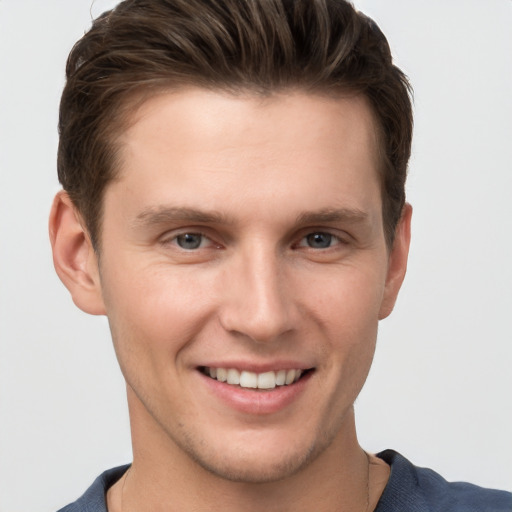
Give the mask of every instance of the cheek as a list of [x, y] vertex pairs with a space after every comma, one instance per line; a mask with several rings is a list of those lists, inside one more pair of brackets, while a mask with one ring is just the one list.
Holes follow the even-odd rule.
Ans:
[[356, 268], [347, 265], [333, 269], [323, 275], [317, 275], [310, 279], [303, 280], [304, 286], [295, 293], [299, 297], [308, 297], [308, 307], [318, 319], [320, 323], [329, 330], [339, 331], [349, 335], [352, 330], [355, 338], [357, 333], [369, 329], [372, 333], [376, 328], [377, 322], [384, 291], [385, 277], [384, 272], [374, 266], [363, 266]]
[[[313, 329], [320, 329], [312, 334], [325, 341], [319, 348], [324, 354], [327, 367], [327, 374], [331, 375], [333, 380], [332, 384], [338, 391], [333, 395], [333, 399], [351, 402], [356, 397], [365, 381], [374, 355], [378, 324], [378, 316], [384, 288], [384, 278], [382, 272], [372, 270], [373, 266], [362, 269], [348, 268], [339, 269], [328, 278], [311, 281], [314, 285], [310, 285], [309, 318], [314, 318]], [[300, 294], [305, 297], [303, 289]]]
[[156, 266], [152, 268], [132, 266], [123, 268], [119, 264], [114, 271], [104, 273], [106, 277], [102, 282], [107, 313], [117, 353], [119, 358], [140, 358], [151, 359], [154, 366], [178, 357], [180, 352], [196, 334], [209, 316], [211, 308], [208, 290], [208, 280], [185, 269], [172, 269], [168, 266]]

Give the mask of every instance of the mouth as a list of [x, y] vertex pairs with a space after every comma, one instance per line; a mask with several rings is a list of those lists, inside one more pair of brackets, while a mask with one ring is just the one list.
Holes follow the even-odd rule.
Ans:
[[283, 369], [259, 373], [233, 368], [220, 368], [203, 366], [198, 369], [205, 375], [216, 381], [224, 383], [240, 388], [264, 390], [266, 391], [285, 386], [289, 386], [297, 382], [313, 371], [313, 369]]

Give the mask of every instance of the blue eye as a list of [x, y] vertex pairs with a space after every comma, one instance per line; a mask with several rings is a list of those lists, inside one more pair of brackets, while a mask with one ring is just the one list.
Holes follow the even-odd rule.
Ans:
[[191, 250], [198, 249], [202, 244], [204, 240], [204, 236], [199, 233], [186, 233], [179, 235], [175, 238], [177, 245], [183, 249], [187, 250]]
[[328, 233], [322, 232], [317, 232], [309, 234], [305, 238], [306, 244], [310, 247], [316, 249], [325, 249], [331, 247], [336, 237]]

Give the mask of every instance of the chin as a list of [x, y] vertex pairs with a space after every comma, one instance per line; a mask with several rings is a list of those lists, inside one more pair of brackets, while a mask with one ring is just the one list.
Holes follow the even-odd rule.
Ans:
[[247, 443], [243, 447], [231, 445], [227, 450], [220, 450], [216, 451], [205, 449], [202, 443], [202, 449], [198, 450], [194, 443], [182, 447], [191, 459], [209, 473], [225, 480], [241, 483], [267, 483], [280, 481], [300, 472], [307, 467], [331, 444], [332, 440], [326, 438], [308, 443], [304, 442], [286, 446], [282, 444], [277, 447], [272, 444], [265, 447], [260, 439]]
[[290, 456], [283, 456], [278, 459], [275, 455], [271, 458], [260, 452], [256, 460], [249, 458], [251, 457], [235, 458], [238, 460], [228, 460], [225, 458], [221, 460], [207, 460], [204, 457], [196, 458], [196, 462], [203, 467], [203, 469], [216, 476], [229, 481], [241, 483], [267, 483], [280, 481], [297, 473], [309, 464], [313, 458], [312, 453], [300, 454], [293, 454]]

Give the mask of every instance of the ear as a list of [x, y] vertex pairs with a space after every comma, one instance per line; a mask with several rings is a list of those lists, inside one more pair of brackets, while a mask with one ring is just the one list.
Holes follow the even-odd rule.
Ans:
[[410, 227], [411, 227], [412, 208], [410, 204], [406, 203], [403, 208], [401, 217], [396, 228], [394, 241], [389, 254], [388, 267], [383, 299], [379, 313], [379, 321], [389, 316], [393, 309], [400, 289], [406, 273], [411, 233]]
[[55, 269], [59, 277], [71, 294], [74, 303], [82, 310], [90, 314], [98, 315], [105, 314], [105, 309], [102, 296], [97, 254], [92, 246], [89, 235], [84, 227], [79, 214], [66, 192], [61, 190], [55, 197], [50, 214], [49, 225], [49, 231]]

